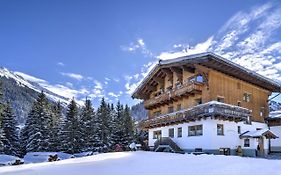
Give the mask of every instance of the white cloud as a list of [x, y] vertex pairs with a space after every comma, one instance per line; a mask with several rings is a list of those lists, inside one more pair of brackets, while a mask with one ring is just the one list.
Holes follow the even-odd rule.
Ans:
[[64, 67], [66, 65], [62, 62], [58, 62], [57, 65], [60, 66]]
[[[127, 94], [131, 94], [137, 87], [141, 81], [157, 63], [159, 59], [165, 60], [203, 52], [211, 51], [259, 73], [270, 78], [277, 80], [281, 80], [280, 71], [281, 73], [281, 67], [280, 63], [281, 59], [281, 37], [276, 34], [277, 29], [280, 33], [281, 19], [281, 4], [267, 3], [263, 5], [254, 7], [249, 12], [243, 11], [238, 12], [225, 23], [218, 32], [211, 36], [205, 41], [192, 46], [186, 43], [177, 43], [173, 45], [172, 49], [183, 49], [180, 51], [169, 51], [162, 52], [158, 55], [156, 60], [150, 62], [142, 66], [140, 71], [132, 75], [128, 75], [124, 78], [126, 82], [125, 86]], [[131, 50], [134, 51], [141, 46], [139, 45]]]
[[[199, 43], [193, 47], [186, 48], [183, 50], [179, 52], [163, 52], [158, 56], [156, 57], [162, 60], [173, 59], [173, 58], [182, 57], [188, 55], [200, 53], [208, 51], [208, 50], [212, 44], [213, 40], [213, 36], [212, 36], [205, 41], [201, 43]], [[180, 44], [179, 44], [179, 45], [183, 46]]]
[[60, 74], [64, 76], [66, 76], [73, 79], [81, 81], [80, 80], [84, 79], [84, 77], [82, 75], [74, 73], [69, 73], [61, 72]]
[[123, 46], [125, 45], [121, 46], [121, 48], [122, 50], [128, 52], [135, 52], [139, 51], [140, 52], [145, 56], [149, 57], [153, 57], [155, 55], [148, 49], [147, 48], [147, 47], [143, 39], [141, 38], [138, 39], [134, 42], [131, 43], [127, 46]]
[[103, 87], [102, 83], [96, 80], [94, 80], [94, 84], [95, 84], [94, 88], [97, 89], [101, 89], [99, 90], [103, 89]]

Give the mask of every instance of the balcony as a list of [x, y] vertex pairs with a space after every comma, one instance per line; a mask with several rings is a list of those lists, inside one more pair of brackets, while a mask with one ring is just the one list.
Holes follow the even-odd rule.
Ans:
[[184, 96], [186, 96], [197, 93], [202, 93], [202, 92], [204, 85], [203, 83], [195, 82], [191, 82], [181, 85], [179, 85], [176, 87], [172, 89], [166, 90], [165, 92], [161, 93], [156, 93], [159, 94], [155, 97], [145, 101], [144, 103], [144, 107], [147, 109], [150, 109], [155, 107], [160, 106], [164, 104], [168, 104], [169, 102], [174, 101]]
[[186, 109], [168, 114], [163, 115], [152, 119], [149, 119], [143, 122], [142, 125], [143, 128], [151, 128], [170, 125], [177, 124], [185, 122], [190, 122], [202, 119], [205, 119], [209, 117], [214, 119], [225, 120], [233, 121], [237, 122], [242, 121], [246, 121], [251, 115], [251, 110], [237, 106], [231, 105], [228, 104], [215, 101], [211, 101], [211, 102], [206, 103], [192, 107], [193, 108]]

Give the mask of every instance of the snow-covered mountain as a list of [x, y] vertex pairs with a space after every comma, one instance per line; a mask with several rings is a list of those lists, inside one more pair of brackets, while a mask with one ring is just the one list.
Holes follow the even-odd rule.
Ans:
[[45, 80], [39, 79], [29, 75], [19, 72], [14, 72], [2, 67], [0, 70], [0, 80], [3, 85], [4, 96], [4, 100], [9, 101], [14, 108], [14, 112], [18, 120], [19, 124], [21, 124], [24, 122], [28, 112], [30, 109], [32, 104], [36, 98], [38, 94], [42, 91], [44, 91], [46, 95], [50, 100], [54, 102], [59, 101], [64, 105], [68, 104], [69, 98], [63, 96], [52, 91], [52, 89]]

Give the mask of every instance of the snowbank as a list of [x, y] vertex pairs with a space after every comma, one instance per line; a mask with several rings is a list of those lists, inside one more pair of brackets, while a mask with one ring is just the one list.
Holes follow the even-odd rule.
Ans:
[[16, 160], [21, 160], [22, 163], [23, 161], [23, 160], [15, 156], [8, 155], [0, 154], [0, 166], [11, 165], [13, 162], [14, 164]]
[[58, 157], [61, 161], [62, 160], [68, 159], [74, 157], [70, 154], [59, 152], [29, 152], [31, 153], [27, 153], [24, 157], [25, 164], [28, 163], [36, 163], [47, 162], [50, 155], [58, 155]]
[[3, 175], [39, 175], [61, 175], [65, 174], [70, 175], [78, 175], [76, 174], [90, 175], [94, 174], [101, 175], [124, 175], [128, 174], [141, 175], [172, 175], [170, 174], [184, 175], [247, 175], [251, 174], [258, 175], [272, 174], [277, 175], [281, 175], [280, 166], [281, 168], [281, 160], [271, 160], [263, 159], [247, 158], [232, 156], [197, 155], [199, 156], [187, 154], [157, 153], [153, 152], [138, 152], [123, 152], [99, 154], [97, 155], [80, 158], [64, 160], [56, 162], [21, 165], [16, 167], [4, 167], [0, 168], [0, 174]]

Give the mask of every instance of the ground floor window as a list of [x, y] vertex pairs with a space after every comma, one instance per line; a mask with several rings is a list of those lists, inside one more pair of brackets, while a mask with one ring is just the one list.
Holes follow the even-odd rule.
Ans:
[[224, 135], [224, 128], [223, 124], [217, 124], [217, 135]]
[[174, 138], [174, 128], [170, 128], [172, 129], [169, 129], [169, 136], [170, 138]]
[[156, 130], [158, 131], [153, 131], [153, 139], [157, 139], [161, 138], [162, 134], [161, 130]]
[[248, 139], [244, 139], [244, 147], [250, 147], [250, 140]]
[[238, 129], [238, 134], [241, 134], [241, 126], [238, 126], [237, 131]]
[[188, 129], [188, 136], [198, 136], [203, 135], [203, 125], [196, 125], [194, 126], [189, 126]]
[[180, 127], [179, 126], [178, 131], [177, 137], [181, 138], [182, 136], [182, 127]]

